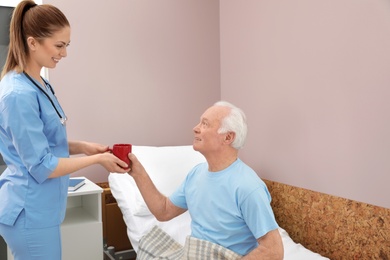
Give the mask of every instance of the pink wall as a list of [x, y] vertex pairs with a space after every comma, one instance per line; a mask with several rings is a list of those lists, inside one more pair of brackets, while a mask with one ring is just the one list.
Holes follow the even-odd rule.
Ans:
[[335, 1], [313, 1], [309, 0], [289, 1], [220, 1], [221, 67], [221, 80], [222, 98], [229, 100], [242, 107], [247, 113], [249, 124], [248, 142], [242, 153], [242, 157], [259, 172], [262, 177], [297, 186], [390, 208], [390, 140], [389, 136], [390, 130], [390, 5], [388, 0], [376, 1], [351, 0]]
[[[49, 72], [50, 79], [69, 119], [67, 126], [70, 139], [88, 140], [108, 144], [127, 142], [140, 145], [176, 145], [192, 143], [192, 128], [196, 125], [203, 110], [220, 98], [219, 31], [219, 2], [214, 0], [190, 1], [168, 0], [161, 1], [145, 0], [139, 1], [119, 0], [112, 2], [108, 1], [48, 0], [43, 3], [51, 3], [58, 7], [67, 15], [72, 27], [71, 44], [68, 50], [68, 56], [59, 63], [56, 69]], [[83, 175], [97, 182], [106, 181], [108, 173], [100, 166], [92, 166], [73, 175]]]
[[[281, 1], [249, 0], [244, 2], [208, 0], [183, 1], [179, 0], [117, 0], [114, 5], [106, 1], [46, 0], [63, 9], [72, 24], [72, 41], [68, 57], [60, 62], [56, 70], [50, 71], [50, 78], [69, 117], [68, 130], [71, 139], [83, 139], [110, 144], [118, 142], [128, 142], [141, 145], [175, 145], [191, 143], [193, 127], [206, 107], [221, 98], [235, 103], [247, 112], [249, 123], [248, 142], [240, 156], [264, 178], [390, 208], [390, 159], [390, 142], [387, 134], [390, 130], [390, 104], [386, 100], [390, 93], [390, 6], [388, 0], [376, 1], [349, 0], [337, 1]], [[108, 174], [97, 165], [74, 175], [84, 175], [97, 182], [106, 180]]]

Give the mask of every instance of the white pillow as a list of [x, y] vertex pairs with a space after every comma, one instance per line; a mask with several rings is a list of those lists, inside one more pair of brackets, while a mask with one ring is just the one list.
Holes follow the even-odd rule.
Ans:
[[[167, 222], [161, 222], [157, 221], [147, 208], [143, 199], [133, 178], [127, 174], [110, 173], [108, 178], [111, 191], [117, 201], [118, 205], [122, 212], [127, 228], [127, 233], [130, 241], [135, 251], [137, 251], [140, 238], [144, 235], [155, 225], [157, 225], [183, 245], [187, 236], [191, 234], [190, 219], [189, 213], [187, 212]], [[202, 162], [205, 162], [205, 158], [200, 153], [193, 150], [192, 146], [168, 146], [162, 147], [140, 146], [133, 146], [132, 151], [143, 165], [145, 169], [156, 186], [162, 193], [168, 196], [175, 191], [185, 178], [190, 170], [196, 165]]]
[[284, 248], [284, 260], [321, 260], [330, 259], [324, 257], [317, 253], [315, 253], [306, 248], [302, 245], [293, 241], [289, 235], [284, 229], [279, 227], [279, 232], [281, 236]]

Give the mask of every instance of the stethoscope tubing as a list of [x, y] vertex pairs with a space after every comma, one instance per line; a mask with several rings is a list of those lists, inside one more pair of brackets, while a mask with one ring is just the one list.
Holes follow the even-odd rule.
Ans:
[[[25, 71], [23, 71], [24, 75], [47, 97], [55, 110], [60, 119], [61, 123], [64, 125], [67, 119], [66, 116], [62, 117], [62, 116], [55, 105], [53, 101], [50, 97], [47, 92], [42, 89]], [[50, 90], [55, 97], [55, 93], [53, 89], [49, 83], [44, 79], [41, 77], [43, 81]]]

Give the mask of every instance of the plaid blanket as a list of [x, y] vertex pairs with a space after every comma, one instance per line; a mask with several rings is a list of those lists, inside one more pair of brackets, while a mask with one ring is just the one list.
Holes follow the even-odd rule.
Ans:
[[205, 259], [214, 260], [233, 260], [240, 259], [242, 256], [228, 249], [214, 243], [208, 241], [202, 240], [188, 236], [185, 243], [184, 247], [158, 227], [154, 226], [140, 241], [139, 247], [137, 253], [137, 260], [144, 260], [161, 259], [172, 260], [197, 259], [201, 260]]

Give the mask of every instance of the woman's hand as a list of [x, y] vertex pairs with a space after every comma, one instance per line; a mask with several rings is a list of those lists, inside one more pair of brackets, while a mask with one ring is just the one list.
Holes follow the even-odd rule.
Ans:
[[125, 173], [129, 171], [129, 167], [126, 162], [123, 161], [109, 152], [103, 152], [105, 153], [100, 153], [87, 156], [79, 156], [67, 158], [59, 158], [59, 163], [55, 169], [49, 177], [54, 178], [75, 172], [86, 167], [96, 164], [103, 166], [108, 172]]
[[83, 141], [70, 141], [68, 142], [69, 146], [69, 152], [71, 155], [82, 154], [89, 155], [93, 155], [106, 152], [109, 148], [109, 146], [96, 143], [89, 142]]
[[87, 155], [93, 155], [95, 154], [107, 152], [109, 150], [109, 146], [96, 143], [87, 142], [83, 142], [84, 144], [84, 154]]
[[130, 166], [125, 162], [121, 160], [110, 152], [106, 152], [99, 155], [99, 164], [103, 166], [106, 170], [110, 172], [121, 173], [125, 173], [129, 171], [130, 171]]

